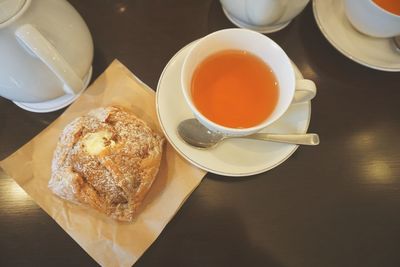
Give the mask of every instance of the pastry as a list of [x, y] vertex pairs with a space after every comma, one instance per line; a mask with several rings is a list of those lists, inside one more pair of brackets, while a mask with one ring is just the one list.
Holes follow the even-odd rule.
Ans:
[[48, 185], [53, 192], [60, 197], [78, 204], [89, 206], [115, 219], [123, 221], [132, 221], [146, 194], [149, 190], [155, 178], [159, 168], [162, 155], [162, 147], [165, 139], [155, 132], [142, 120], [137, 117], [131, 112], [116, 106], [94, 109], [86, 115], [75, 119], [65, 127], [60, 137], [54, 153], [52, 164], [52, 175]]

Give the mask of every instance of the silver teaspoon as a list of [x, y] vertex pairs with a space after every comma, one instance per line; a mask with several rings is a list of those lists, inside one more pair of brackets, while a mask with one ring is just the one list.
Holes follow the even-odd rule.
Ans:
[[393, 41], [398, 52], [400, 52], [400, 36], [397, 36], [393, 38]]
[[242, 138], [276, 142], [292, 144], [305, 145], [319, 145], [319, 138], [318, 134], [311, 133], [303, 134], [280, 134], [258, 133], [253, 134], [245, 136], [237, 137], [226, 136], [222, 134], [211, 131], [204, 126], [196, 119], [188, 119], [181, 122], [178, 126], [177, 130], [180, 137], [187, 143], [195, 147], [205, 149], [214, 147], [222, 141], [229, 138]]

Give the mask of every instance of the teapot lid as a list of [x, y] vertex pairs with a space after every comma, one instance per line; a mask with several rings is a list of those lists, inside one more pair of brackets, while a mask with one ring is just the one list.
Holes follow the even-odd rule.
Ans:
[[23, 6], [26, 1], [27, 0], [0, 0], [0, 24], [6, 21], [14, 16]]

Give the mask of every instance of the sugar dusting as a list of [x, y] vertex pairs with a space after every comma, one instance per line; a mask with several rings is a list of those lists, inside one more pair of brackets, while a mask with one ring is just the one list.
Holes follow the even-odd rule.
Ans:
[[[93, 207], [116, 219], [127, 221], [131, 221], [137, 209], [151, 185], [157, 172], [160, 163], [164, 139], [133, 114], [118, 107], [114, 107], [100, 108], [92, 111], [85, 116], [77, 118], [66, 127], [60, 137], [52, 162], [52, 176], [49, 182], [49, 187], [56, 194], [65, 199], [75, 202], [79, 202]], [[111, 132], [111, 139], [105, 141], [104, 148], [99, 154], [93, 155], [89, 154], [85, 148], [85, 136], [99, 132]]]

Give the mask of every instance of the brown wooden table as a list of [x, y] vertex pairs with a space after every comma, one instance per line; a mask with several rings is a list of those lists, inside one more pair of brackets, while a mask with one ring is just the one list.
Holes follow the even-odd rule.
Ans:
[[[232, 178], [209, 174], [176, 215], [156, 241], [135, 266], [277, 266], [294, 267], [363, 266], [400, 266], [400, 146], [398, 142], [400, 130], [400, 73], [387, 73], [366, 68], [351, 61], [335, 50], [324, 38], [316, 25], [310, 4], [288, 27], [269, 36], [282, 46], [306, 78], [313, 79], [318, 87], [318, 94], [312, 105], [312, 116], [309, 131], [320, 133], [321, 143], [318, 147], [302, 147], [286, 162], [273, 170], [252, 177]], [[136, 1], [108, 0], [69, 0], [86, 20], [95, 43], [94, 80], [116, 57], [154, 90], [165, 64], [184, 45], [213, 31], [234, 26], [225, 18], [218, 0], [140, 0]], [[44, 212], [9, 178], [0, 177], [0, 266], [96, 266], [95, 262]], [[62, 113], [36, 114], [21, 110], [8, 100], [0, 98], [0, 159], [4, 159], [37, 134]]]

